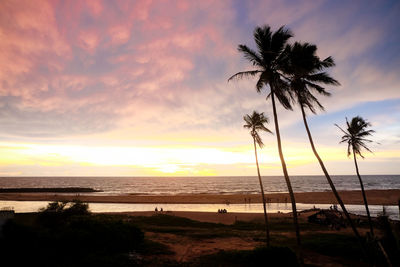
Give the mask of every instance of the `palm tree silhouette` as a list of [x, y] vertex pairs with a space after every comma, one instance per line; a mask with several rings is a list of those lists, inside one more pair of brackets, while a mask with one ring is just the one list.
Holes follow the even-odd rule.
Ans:
[[292, 206], [293, 218], [299, 255], [301, 261], [301, 253], [300, 249], [301, 245], [299, 225], [297, 215], [296, 203], [290, 179], [288, 174], [285, 160], [283, 155], [279, 127], [275, 100], [275, 96], [285, 109], [292, 109], [290, 101], [290, 92], [288, 83], [282, 79], [280, 70], [283, 59], [283, 52], [288, 39], [292, 37], [291, 31], [283, 26], [276, 31], [272, 33], [270, 26], [266, 25], [261, 27], [256, 27], [253, 34], [257, 46], [258, 52], [244, 45], [238, 45], [238, 51], [242, 53], [246, 59], [250, 61], [255, 68], [254, 70], [239, 72], [230, 77], [228, 81], [235, 79], [240, 79], [246, 77], [259, 77], [256, 86], [256, 90], [260, 93], [264, 86], [269, 86], [270, 92], [266, 98], [271, 98], [278, 149], [284, 177], [286, 182], [290, 197]]
[[317, 93], [326, 96], [332, 95], [324, 89], [321, 85], [340, 85], [338, 81], [334, 79], [326, 72], [324, 70], [335, 65], [334, 61], [330, 56], [322, 60], [316, 55], [317, 46], [312, 44], [295, 42], [293, 45], [289, 45], [285, 48], [286, 60], [284, 61], [283, 70], [290, 82], [290, 86], [296, 101], [299, 105], [301, 110], [303, 121], [312, 150], [320, 165], [322, 170], [325, 175], [330, 187], [350, 224], [357, 238], [361, 241], [361, 237], [354, 224], [341, 198], [338, 193], [332, 180], [324, 164], [317, 151], [309, 128], [305, 109], [309, 109], [312, 113], [316, 114], [316, 107], [324, 111], [324, 108], [313, 93]]
[[249, 129], [250, 129], [250, 135], [252, 136], [254, 145], [255, 155], [257, 170], [261, 191], [263, 204], [264, 214], [266, 233], [266, 243], [268, 248], [270, 245], [270, 240], [268, 220], [266, 206], [265, 196], [261, 177], [259, 167], [257, 152], [257, 144], [261, 149], [264, 145], [264, 144], [258, 132], [259, 131], [263, 131], [273, 134], [270, 130], [264, 126], [270, 120], [266, 117], [263, 112], [259, 113], [255, 111], [250, 115], [246, 114], [243, 118], [246, 123], [243, 127]]
[[352, 153], [353, 155], [356, 171], [360, 184], [363, 198], [369, 222], [371, 235], [374, 236], [373, 227], [366, 196], [364, 188], [363, 182], [359, 173], [357, 161], [357, 154], [363, 158], [364, 158], [361, 152], [363, 148], [368, 151], [372, 153], [372, 151], [367, 147], [367, 143], [371, 143], [372, 141], [365, 138], [374, 133], [374, 130], [368, 130], [366, 129], [372, 125], [361, 117], [357, 116], [352, 119], [350, 124], [346, 118], [347, 131], [343, 130], [339, 125], [335, 124], [344, 134], [341, 139], [340, 143], [347, 143], [348, 145], [347, 152], [348, 158]]

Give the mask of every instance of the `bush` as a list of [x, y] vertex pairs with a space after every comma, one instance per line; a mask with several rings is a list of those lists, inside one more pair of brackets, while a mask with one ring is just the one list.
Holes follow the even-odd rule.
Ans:
[[84, 203], [78, 200], [74, 200], [74, 201], [70, 203], [66, 202], [61, 202], [57, 201], [49, 203], [46, 208], [40, 209], [38, 217], [38, 222], [41, 226], [55, 228], [59, 227], [62, 225], [72, 217], [77, 216], [84, 216], [90, 214], [87, 203]]
[[[66, 209], [60, 205], [52, 204], [47, 211], [43, 211], [36, 222], [31, 225], [27, 225], [22, 223], [18, 223], [14, 220], [9, 220], [3, 227], [3, 236], [0, 240], [0, 254], [2, 261], [6, 260], [9, 264], [4, 266], [26, 266], [30, 265], [39, 266], [89, 266], [94, 265], [89, 263], [96, 259], [96, 266], [129, 266], [136, 263], [128, 257], [128, 253], [138, 250], [143, 243], [144, 235], [142, 231], [130, 223], [117, 219], [100, 216], [85, 214], [83, 206], [76, 206], [77, 209]], [[44, 216], [47, 224], [42, 224]]]

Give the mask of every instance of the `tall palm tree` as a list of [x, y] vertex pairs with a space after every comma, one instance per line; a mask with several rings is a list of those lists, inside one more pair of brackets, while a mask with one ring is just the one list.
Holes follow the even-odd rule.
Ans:
[[263, 131], [273, 134], [270, 130], [263, 125], [268, 123], [268, 119], [263, 112], [259, 113], [254, 110], [252, 115], [246, 114], [243, 118], [246, 123], [243, 127], [249, 129], [250, 129], [250, 133], [253, 139], [255, 154], [256, 163], [258, 176], [261, 190], [263, 204], [264, 214], [266, 233], [266, 243], [268, 248], [270, 245], [270, 241], [268, 221], [266, 206], [265, 196], [261, 177], [259, 168], [257, 152], [257, 144], [261, 149], [264, 145], [264, 144], [258, 132], [259, 131]]
[[266, 25], [261, 27], [256, 27], [253, 34], [258, 52], [245, 45], [238, 45], [238, 51], [243, 53], [244, 57], [251, 62], [255, 69], [236, 73], [227, 80], [239, 79], [247, 77], [257, 77], [256, 90], [260, 93], [264, 87], [269, 87], [270, 91], [266, 99], [271, 98], [276, 135], [279, 154], [283, 172], [291, 200], [293, 217], [297, 243], [300, 255], [301, 240], [297, 214], [296, 203], [282, 150], [281, 140], [275, 100], [275, 96], [285, 109], [292, 109], [290, 99], [290, 92], [288, 83], [283, 80], [280, 73], [280, 68], [283, 58], [283, 52], [288, 39], [292, 37], [291, 31], [283, 26], [276, 31], [272, 32], [270, 26]]
[[326, 69], [335, 66], [334, 60], [330, 57], [321, 60], [316, 54], [317, 46], [312, 44], [295, 42], [293, 45], [287, 45], [285, 51], [285, 60], [282, 68], [286, 76], [290, 81], [290, 86], [296, 101], [299, 105], [301, 110], [303, 121], [312, 150], [320, 165], [322, 170], [325, 175], [330, 187], [350, 224], [357, 238], [361, 241], [361, 237], [354, 224], [341, 198], [338, 193], [332, 180], [325, 166], [316, 149], [309, 127], [305, 110], [309, 109], [312, 113], [316, 114], [316, 108], [323, 110], [325, 109], [314, 94], [316, 93], [326, 96], [332, 95], [321, 85], [340, 85], [338, 81], [332, 78], [325, 70]]
[[356, 171], [360, 184], [363, 198], [367, 214], [370, 227], [370, 231], [372, 236], [374, 235], [373, 228], [364, 187], [363, 182], [359, 173], [357, 161], [357, 154], [363, 158], [364, 158], [361, 152], [363, 148], [368, 151], [372, 153], [372, 151], [367, 147], [367, 143], [371, 143], [372, 141], [365, 138], [374, 133], [374, 130], [367, 130], [367, 128], [371, 126], [371, 124], [359, 116], [352, 118], [350, 124], [346, 117], [347, 131], [343, 130], [339, 125], [335, 124], [344, 134], [341, 139], [340, 143], [348, 143], [347, 154], [348, 156], [353, 155]]

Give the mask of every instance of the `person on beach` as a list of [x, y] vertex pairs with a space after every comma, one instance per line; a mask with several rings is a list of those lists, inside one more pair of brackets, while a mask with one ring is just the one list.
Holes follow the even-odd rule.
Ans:
[[155, 212], [158, 212], [158, 208], [156, 206], [155, 208]]

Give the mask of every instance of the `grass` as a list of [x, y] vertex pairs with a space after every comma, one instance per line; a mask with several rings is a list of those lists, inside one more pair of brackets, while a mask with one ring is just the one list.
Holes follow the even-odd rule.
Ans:
[[[184, 237], [196, 243], [217, 238], [241, 237], [258, 241], [262, 244], [265, 240], [264, 225], [262, 221], [245, 222], [238, 221], [232, 225], [228, 225], [195, 221], [190, 219], [162, 214], [146, 217], [122, 215], [96, 214], [79, 213], [83, 210], [76, 208], [66, 212], [63, 207], [59, 213], [49, 212], [39, 213], [16, 214], [15, 219], [5, 227], [6, 233], [0, 241], [0, 254], [4, 257], [12, 257], [30, 262], [40, 263], [44, 266], [131, 266], [135, 264], [149, 266], [264, 266], [267, 258], [270, 267], [279, 262], [281, 266], [288, 265], [293, 266], [293, 251], [297, 247], [291, 218], [274, 218], [270, 219], [271, 243], [274, 247], [267, 249], [220, 251], [209, 255], [200, 255], [196, 258], [191, 257], [189, 262], [178, 262], [173, 252], [169, 246], [144, 237], [144, 232], [151, 232], [153, 238], [160, 234], [168, 234]], [[303, 252], [332, 257], [338, 262], [349, 265], [360, 262], [362, 255], [358, 242], [351, 233], [332, 230], [328, 227], [306, 222], [306, 218], [300, 218], [300, 226], [302, 231]], [[20, 258], [21, 253], [26, 256]], [[287, 260], [287, 264], [281, 262]]]
[[245, 250], [223, 251], [214, 254], [202, 256], [198, 258], [193, 262], [193, 266], [206, 266], [210, 267], [217, 266], [286, 266], [298, 266], [296, 256], [294, 252], [290, 249], [286, 247], [271, 247], [269, 248], [261, 247], [253, 250]]
[[357, 239], [352, 235], [346, 235], [335, 233], [319, 233], [317, 234], [308, 234], [303, 236], [303, 244], [304, 248], [308, 249], [321, 254], [329, 256], [336, 256], [345, 258], [350, 259], [359, 259], [363, 257], [362, 251], [359, 244]]

